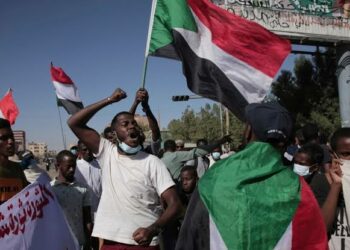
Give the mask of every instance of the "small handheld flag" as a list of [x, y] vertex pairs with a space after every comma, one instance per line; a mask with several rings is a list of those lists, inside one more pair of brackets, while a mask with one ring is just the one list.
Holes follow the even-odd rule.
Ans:
[[55, 90], [56, 88], [57, 104], [58, 106], [62, 106], [68, 113], [69, 114], [73, 114], [83, 108], [83, 104], [80, 98], [78, 93], [77, 88], [69, 76], [64, 72], [62, 68], [58, 67], [54, 67], [52, 63], [51, 64], [51, 76]]

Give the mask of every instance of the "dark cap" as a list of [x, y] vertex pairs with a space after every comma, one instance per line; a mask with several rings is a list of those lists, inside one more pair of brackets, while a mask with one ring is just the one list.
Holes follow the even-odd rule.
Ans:
[[292, 134], [293, 128], [293, 121], [288, 111], [278, 103], [274, 102], [275, 103], [253, 103], [246, 106], [245, 111], [246, 120], [252, 127], [253, 132], [259, 140], [266, 142], [271, 140], [275, 140], [283, 142], [289, 140]]

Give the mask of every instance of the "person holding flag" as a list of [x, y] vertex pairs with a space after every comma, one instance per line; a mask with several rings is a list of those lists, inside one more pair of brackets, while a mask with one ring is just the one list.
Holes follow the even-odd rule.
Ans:
[[244, 133], [245, 149], [214, 164], [199, 181], [198, 188], [193, 194], [181, 229], [176, 247], [177, 250], [197, 250], [228, 249], [232, 250], [245, 249], [274, 249], [285, 250], [289, 249], [308, 250], [327, 250], [327, 238], [326, 229], [320, 209], [312, 192], [304, 180], [282, 163], [282, 155], [293, 130], [293, 123], [288, 111], [277, 103], [264, 103], [262, 104], [250, 104], [245, 108], [246, 126]]

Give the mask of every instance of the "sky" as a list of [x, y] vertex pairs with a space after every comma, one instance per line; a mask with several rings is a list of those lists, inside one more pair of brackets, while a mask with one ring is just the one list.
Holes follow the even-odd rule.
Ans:
[[[62, 67], [76, 84], [84, 105], [93, 103], [109, 96], [118, 87], [127, 92], [128, 98], [107, 107], [97, 113], [87, 125], [101, 132], [117, 112], [129, 109], [134, 99], [135, 94], [141, 83], [151, 4], [151, 0], [59, 0], [33, 0], [29, 1], [11, 0], [12, 1], [0, 0], [0, 96], [4, 95], [9, 88], [13, 88], [15, 100], [21, 113], [12, 129], [26, 131], [27, 142], [46, 142], [50, 149], [59, 150], [63, 149], [62, 136], [55, 92], [49, 72], [50, 61], [56, 66]], [[183, 75], [180, 62], [167, 59], [150, 57], [148, 65], [145, 86], [150, 96], [149, 102], [155, 116], [160, 118], [160, 126], [165, 129], [171, 119], [178, 119], [188, 105], [196, 111], [206, 103], [214, 103], [206, 99], [197, 99], [186, 102], [172, 102], [171, 97], [175, 95], [191, 95]], [[66, 124], [68, 114], [60, 108], [64, 133], [68, 145], [77, 141]], [[283, 69], [291, 69], [296, 56], [290, 55], [282, 66]], [[141, 108], [136, 112], [142, 114]]]

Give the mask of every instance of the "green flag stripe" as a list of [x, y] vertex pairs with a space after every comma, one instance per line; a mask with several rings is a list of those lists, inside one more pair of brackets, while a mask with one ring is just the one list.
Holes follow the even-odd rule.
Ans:
[[216, 225], [228, 249], [273, 249], [276, 245], [291, 222], [300, 200], [300, 186], [298, 177], [288, 168], [282, 165], [280, 153], [270, 145], [266, 143], [255, 142], [247, 146], [247, 148], [239, 153], [218, 162], [203, 176], [199, 183], [199, 192], [201, 197]]
[[175, 28], [182, 28], [197, 32], [197, 28], [196, 23], [190, 10], [187, 4], [186, 0], [157, 0], [157, 2], [154, 19], [149, 50], [149, 53], [154, 53], [158, 49], [170, 44], [173, 42], [172, 29]]

